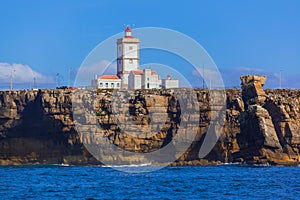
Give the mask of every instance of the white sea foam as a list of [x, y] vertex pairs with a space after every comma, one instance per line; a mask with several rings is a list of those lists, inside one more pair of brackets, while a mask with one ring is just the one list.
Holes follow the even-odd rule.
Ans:
[[238, 166], [242, 166], [257, 167], [266, 167], [273, 166], [268, 163], [260, 164], [249, 164], [242, 162], [230, 162], [232, 163], [228, 163], [216, 164], [219, 166], [229, 165]]
[[120, 168], [124, 167], [122, 168], [137, 167], [143, 167], [150, 166], [153, 164], [151, 163], [140, 163], [142, 164], [137, 164], [123, 165], [103, 165], [102, 167], [116, 168]]
[[58, 164], [52, 164], [55, 166], [68, 167], [73, 165], [62, 163]]

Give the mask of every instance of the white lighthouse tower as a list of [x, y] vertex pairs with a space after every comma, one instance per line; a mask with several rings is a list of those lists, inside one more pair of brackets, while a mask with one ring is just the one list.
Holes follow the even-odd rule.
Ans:
[[139, 70], [140, 68], [139, 42], [140, 44], [140, 42], [138, 38], [134, 38], [129, 27], [126, 27], [125, 31], [125, 35], [124, 38], [121, 38], [117, 40], [117, 73], [118, 77], [122, 80], [121, 84], [122, 88], [128, 88], [128, 78], [130, 71], [135, 70]]

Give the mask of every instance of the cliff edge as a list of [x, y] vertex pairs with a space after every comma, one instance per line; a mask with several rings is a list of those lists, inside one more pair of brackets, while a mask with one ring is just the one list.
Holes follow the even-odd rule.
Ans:
[[[94, 142], [88, 137], [82, 137], [77, 131], [74, 124], [81, 121], [85, 123], [99, 124], [104, 135], [112, 143], [128, 151], [137, 152], [151, 152], [161, 148], [170, 143], [178, 133], [184, 121], [188, 124], [189, 129], [185, 129], [181, 139], [190, 143], [185, 152], [179, 156], [172, 165], [202, 165], [232, 162], [240, 162], [260, 164], [266, 164], [295, 165], [299, 164], [300, 124], [300, 104], [299, 91], [287, 89], [277, 90], [262, 90], [266, 80], [266, 76], [242, 76], [241, 81], [242, 90], [234, 89], [226, 90], [226, 97], [218, 97], [226, 99], [226, 104], [223, 129], [218, 132], [219, 138], [210, 153], [203, 158], [199, 158], [199, 153], [209, 127], [214, 121], [215, 109], [222, 109], [212, 107], [210, 97], [211, 91], [199, 89], [192, 90], [197, 98], [186, 105], [190, 112], [189, 118], [184, 117], [178, 98], [184, 99], [182, 95], [190, 92], [189, 89], [182, 89], [176, 93], [172, 90], [145, 90], [129, 91], [123, 94], [119, 92], [118, 96], [120, 103], [116, 109], [125, 109], [123, 105], [128, 105], [128, 113], [116, 115], [112, 109], [112, 103], [114, 99], [114, 91], [100, 90], [93, 94], [93, 114], [96, 118], [83, 117], [79, 120], [74, 118], [73, 112], [81, 112], [84, 108], [74, 106], [74, 99], [72, 109], [72, 96], [84, 101], [88, 101], [92, 98], [91, 94], [81, 91], [74, 93], [69, 90], [10, 91], [0, 91], [0, 165], [61, 163], [81, 165], [96, 164], [102, 164], [87, 149], [83, 144], [90, 144]], [[131, 135], [125, 134], [121, 131], [126, 128], [126, 123], [129, 119], [134, 121], [137, 126], [149, 125], [151, 130], [143, 129], [144, 136], [133, 137], [141, 131], [127, 127]], [[160, 121], [165, 121], [162, 128], [158, 129]], [[190, 132], [196, 132], [195, 137], [191, 138]], [[134, 157], [128, 160], [134, 162]], [[88, 128], [87, 135], [91, 132]]]

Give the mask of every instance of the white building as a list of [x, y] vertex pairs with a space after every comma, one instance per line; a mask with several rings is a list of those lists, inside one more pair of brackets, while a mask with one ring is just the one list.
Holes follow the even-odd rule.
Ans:
[[97, 78], [96, 77], [93, 81], [92, 79], [92, 87], [96, 87], [98, 89], [117, 89], [121, 88], [121, 79], [116, 75], [104, 75]]
[[179, 80], [175, 79], [172, 79], [168, 74], [167, 79], [163, 79], [162, 82], [162, 87], [166, 89], [173, 88], [179, 88]]
[[142, 70], [132, 70], [129, 75], [128, 80], [128, 88], [131, 89], [160, 89], [161, 87], [162, 82], [159, 75], [153, 70], [149, 69], [146, 69]]
[[134, 38], [129, 27], [126, 27], [125, 32], [125, 36], [117, 40], [117, 75], [104, 75], [99, 78], [95, 78], [92, 82], [92, 86], [98, 88], [111, 88], [136, 89], [140, 89], [169, 88], [179, 88], [179, 81], [174, 79], [161, 80], [159, 75], [155, 71], [148, 69], [140, 70], [140, 41], [138, 38]]
[[142, 79], [143, 71], [141, 70], [134, 70], [130, 72], [128, 80], [128, 88], [131, 89], [141, 89], [142, 87]]

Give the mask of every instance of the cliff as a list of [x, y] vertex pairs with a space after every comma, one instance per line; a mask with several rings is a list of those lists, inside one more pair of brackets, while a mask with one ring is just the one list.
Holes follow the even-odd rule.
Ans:
[[[292, 165], [299, 164], [300, 122], [300, 104], [299, 91], [286, 89], [280, 90], [262, 90], [267, 77], [259, 76], [246, 76], [241, 78], [243, 90], [233, 89], [226, 91], [226, 97], [221, 95], [211, 98], [212, 91], [198, 89], [194, 90], [183, 89], [173, 90], [158, 90], [114, 91], [104, 90], [95, 92], [79, 90], [72, 92], [67, 90], [12, 91], [0, 92], [0, 165], [19, 164], [63, 163], [83, 165], [92, 164], [101, 164], [100, 160], [105, 160], [105, 164], [111, 160], [116, 162], [125, 160], [129, 163], [146, 160], [148, 155], [171, 145], [172, 153], [161, 151], [159, 155], [162, 161], [168, 161], [177, 160], [171, 165], [201, 165], [231, 162], [262, 163]], [[206, 137], [211, 129], [217, 139], [212, 149], [203, 159], [201, 156], [202, 146], [207, 144]], [[131, 155], [120, 154], [116, 160], [111, 150], [107, 152], [107, 144], [101, 143], [101, 138], [105, 138], [112, 144], [128, 152], [133, 152]], [[217, 114], [224, 109], [224, 120]], [[196, 98], [190, 98], [190, 93]], [[159, 163], [160, 159], [152, 161]], [[221, 100], [225, 102], [223, 108]]]
[[263, 163], [289, 165], [294, 165], [299, 163], [299, 144], [300, 140], [299, 105], [299, 90], [268, 90], [265, 92], [262, 88], [266, 81], [266, 76], [245, 76], [241, 77], [242, 83], [242, 97], [245, 103], [245, 111], [240, 114], [240, 133], [237, 138], [238, 143], [240, 150], [235, 156], [249, 163]]
[[71, 92], [67, 90], [42, 90], [38, 91], [24, 91], [0, 92], [0, 164], [4, 165], [11, 164], [28, 164], [51, 163], [64, 163], [85, 164], [89, 163], [94, 164], [99, 163], [85, 149], [80, 141], [77, 133], [74, 128], [74, 124], [71, 113]]

